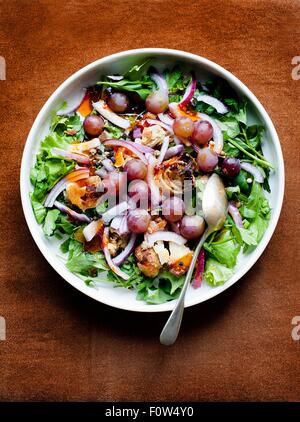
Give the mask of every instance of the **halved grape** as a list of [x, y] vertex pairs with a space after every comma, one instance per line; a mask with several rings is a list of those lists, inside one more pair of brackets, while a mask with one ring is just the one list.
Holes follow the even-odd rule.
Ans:
[[168, 221], [173, 223], [179, 221], [184, 213], [185, 206], [183, 200], [180, 198], [175, 196], [167, 199], [163, 202], [162, 207], [162, 213], [164, 216]]
[[128, 226], [129, 230], [134, 233], [144, 233], [146, 232], [149, 225], [150, 221], [151, 218], [149, 213], [144, 209], [135, 209], [130, 211], [127, 218]]
[[193, 120], [188, 117], [177, 117], [174, 122], [173, 124], [173, 128], [175, 135], [179, 137], [186, 138], [190, 137], [193, 133], [194, 127]]
[[83, 126], [85, 133], [89, 136], [98, 136], [102, 133], [104, 126], [104, 121], [101, 116], [95, 115], [89, 115], [84, 119]]
[[197, 158], [197, 163], [200, 170], [206, 172], [210, 172], [214, 170], [218, 163], [218, 158], [217, 154], [212, 151], [209, 147], [206, 147], [199, 150]]
[[131, 181], [137, 179], [145, 179], [147, 175], [147, 168], [145, 164], [140, 160], [136, 159], [132, 159], [128, 161], [127, 162], [124, 167], [124, 171], [127, 172], [127, 176], [129, 181]]
[[212, 138], [213, 134], [213, 128], [210, 122], [209, 122], [205, 120], [201, 120], [203, 121], [199, 121], [194, 124], [194, 130], [192, 136], [193, 140], [200, 145], [204, 145], [205, 144]]
[[222, 173], [226, 176], [232, 178], [236, 177], [239, 173], [241, 169], [241, 164], [239, 159], [232, 157], [226, 157], [223, 161], [221, 168], [222, 169]]
[[193, 215], [191, 216], [185, 215], [182, 219], [180, 225], [180, 232], [182, 236], [189, 240], [198, 238], [203, 234], [205, 227], [205, 223], [203, 218], [197, 215]]
[[129, 101], [127, 96], [125, 94], [121, 93], [114, 93], [110, 95], [108, 102], [109, 107], [115, 112], [120, 113], [121, 113], [125, 112], [129, 105]]
[[168, 105], [168, 96], [164, 93], [160, 91], [155, 91], [151, 93], [150, 93], [146, 99], [146, 103], [145, 101], [147, 111], [152, 112], [150, 113], [158, 114], [163, 112], [167, 109]]

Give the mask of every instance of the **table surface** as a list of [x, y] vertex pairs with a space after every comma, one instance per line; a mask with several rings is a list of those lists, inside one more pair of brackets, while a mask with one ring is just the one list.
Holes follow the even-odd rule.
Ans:
[[[300, 54], [300, 3], [296, 1], [272, 0], [189, 1], [185, 7], [181, 0], [130, 1], [125, 4], [122, 0], [98, 1], [58, 1], [0, 0], [0, 55], [5, 57], [7, 65], [7, 81], [0, 81], [1, 132], [2, 156], [0, 194], [1, 247], [0, 251], [0, 314], [6, 318], [7, 340], [0, 343], [0, 400], [153, 400], [204, 401], [226, 400], [300, 400], [300, 341], [293, 341], [291, 335], [293, 316], [300, 315], [299, 254], [299, 237], [296, 230], [299, 219], [299, 104], [300, 82], [292, 79], [292, 58]], [[38, 112], [53, 90], [77, 69], [108, 54], [137, 47], [166, 47], [185, 50], [211, 59], [234, 73], [255, 93], [267, 109], [279, 133], [286, 164], [286, 187], [284, 205], [279, 224], [268, 247], [253, 269], [239, 282], [221, 295], [205, 303], [186, 310], [182, 330], [177, 343], [171, 349], [159, 345], [158, 336], [167, 314], [136, 314], [110, 308], [85, 297], [59, 277], [42, 256], [30, 235], [24, 219], [19, 196], [19, 171], [22, 152], [28, 132]]]

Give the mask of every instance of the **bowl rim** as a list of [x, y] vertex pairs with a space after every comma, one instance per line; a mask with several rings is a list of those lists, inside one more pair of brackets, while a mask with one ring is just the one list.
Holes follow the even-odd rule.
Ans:
[[21, 163], [20, 180], [20, 190], [22, 207], [28, 228], [36, 244], [46, 260], [59, 275], [79, 291], [99, 302], [115, 308], [129, 311], [149, 313], [171, 311], [174, 306], [174, 300], [160, 305], [151, 305], [137, 302], [136, 307], [126, 306], [126, 300], [123, 306], [117, 305], [112, 301], [96, 296], [94, 289], [84, 290], [85, 285], [82, 280], [82, 287], [72, 280], [73, 275], [65, 266], [63, 273], [58, 269], [57, 258], [48, 253], [47, 246], [43, 243], [38, 230], [39, 225], [35, 220], [27, 188], [28, 181], [26, 172], [27, 160], [35, 141], [35, 135], [48, 111], [49, 106], [58, 98], [60, 93], [78, 78], [101, 65], [125, 58], [129, 56], [146, 54], [153, 55], [168, 55], [178, 59], [190, 59], [219, 74], [234, 86], [238, 86], [241, 92], [248, 97], [261, 116], [270, 133], [270, 140], [273, 144], [278, 162], [276, 170], [280, 176], [277, 188], [276, 208], [272, 210], [272, 215], [268, 228], [259, 244], [243, 268], [234, 273], [230, 280], [217, 289], [211, 289], [204, 297], [196, 298], [186, 303], [185, 308], [201, 303], [214, 297], [226, 290], [242, 278], [257, 261], [267, 246], [276, 228], [281, 212], [284, 194], [285, 178], [283, 155], [279, 139], [273, 123], [266, 110], [252, 91], [231, 72], [214, 62], [204, 57], [186, 51], [164, 48], [139, 48], [115, 53], [101, 58], [85, 66], [74, 73], [58, 86], [45, 103], [39, 112], [28, 134], [23, 151]]

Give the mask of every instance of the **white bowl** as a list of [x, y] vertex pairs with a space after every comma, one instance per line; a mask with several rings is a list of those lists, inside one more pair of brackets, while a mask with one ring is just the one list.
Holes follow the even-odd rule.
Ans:
[[253, 266], [263, 252], [270, 240], [278, 221], [282, 205], [284, 190], [284, 166], [281, 148], [277, 133], [271, 120], [263, 106], [251, 91], [235, 76], [217, 64], [199, 56], [178, 50], [146, 48], [126, 51], [102, 58], [81, 69], [70, 77], [58, 87], [45, 104], [39, 113], [30, 131], [23, 153], [20, 181], [22, 204], [27, 224], [38, 247], [53, 268], [68, 282], [83, 293], [98, 301], [117, 308], [133, 311], [144, 312], [159, 312], [173, 309], [174, 301], [158, 305], [150, 305], [135, 299], [135, 292], [120, 288], [115, 288], [111, 282], [104, 283], [97, 289], [86, 286], [82, 280], [70, 272], [58, 257], [59, 252], [58, 248], [59, 242], [55, 239], [47, 239], [43, 234], [41, 227], [37, 224], [32, 209], [29, 197], [29, 193], [32, 189], [29, 178], [30, 168], [35, 160], [35, 154], [39, 148], [39, 144], [48, 131], [51, 112], [65, 100], [71, 99], [73, 94], [81, 88], [95, 83], [101, 75], [124, 72], [133, 65], [148, 57], [154, 57], [157, 61], [157, 66], [161, 68], [180, 62], [195, 70], [199, 79], [214, 75], [224, 78], [235, 89], [238, 94], [246, 97], [252, 109], [251, 119], [260, 121], [266, 128], [263, 145], [263, 150], [266, 158], [274, 164], [275, 170], [270, 177], [271, 194], [267, 196], [272, 208], [272, 214], [268, 228], [256, 249], [248, 256], [240, 255], [234, 275], [223, 286], [212, 288], [204, 283], [199, 289], [190, 288], [187, 293], [185, 306], [189, 307], [207, 300], [219, 294], [234, 284]]

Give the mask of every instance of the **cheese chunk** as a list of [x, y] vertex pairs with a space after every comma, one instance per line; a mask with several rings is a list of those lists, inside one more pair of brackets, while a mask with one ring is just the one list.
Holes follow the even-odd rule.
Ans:
[[169, 262], [170, 254], [169, 256], [169, 251], [164, 246], [164, 245], [163, 241], [159, 241], [155, 243], [153, 247], [159, 258], [161, 265], [163, 265]]

